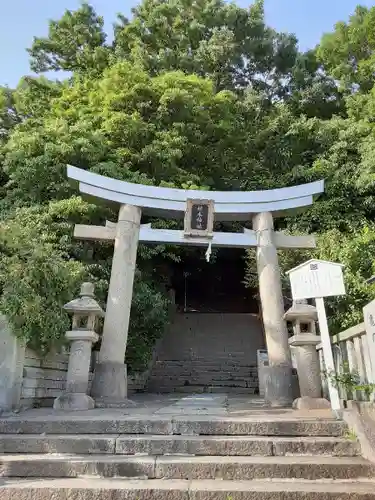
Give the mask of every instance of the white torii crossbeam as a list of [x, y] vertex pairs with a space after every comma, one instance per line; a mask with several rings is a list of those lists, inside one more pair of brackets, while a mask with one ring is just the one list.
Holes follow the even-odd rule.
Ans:
[[[259, 239], [256, 231], [244, 228], [243, 233], [221, 232], [214, 232], [211, 239], [196, 237], [186, 237], [183, 230], [157, 229], [152, 228], [150, 224], [145, 224], [140, 226], [139, 241], [146, 243], [200, 246], [207, 246], [211, 240], [212, 246], [221, 247], [246, 248], [259, 246]], [[74, 232], [74, 237], [81, 240], [104, 241], [110, 241], [115, 240], [117, 227], [117, 224], [107, 221], [106, 226], [76, 225]], [[298, 236], [288, 235], [281, 232], [274, 232], [274, 243], [277, 248], [293, 249], [300, 248], [315, 248], [316, 244], [315, 238], [311, 235], [303, 236]]]

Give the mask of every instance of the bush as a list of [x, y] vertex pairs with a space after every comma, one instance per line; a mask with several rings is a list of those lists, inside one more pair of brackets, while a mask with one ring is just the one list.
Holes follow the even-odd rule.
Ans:
[[54, 241], [43, 222], [47, 210], [20, 209], [12, 216], [0, 222], [0, 284], [2, 291], [0, 298], [0, 310], [8, 319], [16, 336], [24, 340], [32, 348], [42, 353], [46, 353], [64, 342], [64, 333], [70, 326], [70, 320], [67, 314], [63, 311], [62, 306], [78, 293], [79, 287], [85, 276], [85, 269], [82, 263], [69, 258], [68, 254]]
[[[0, 310], [8, 319], [15, 334], [26, 342], [28, 346], [42, 354], [47, 353], [65, 343], [65, 332], [70, 329], [71, 320], [68, 315], [62, 308], [64, 304], [77, 297], [81, 283], [85, 280], [95, 281], [96, 285], [96, 297], [105, 306], [110, 274], [112, 247], [108, 245], [108, 249], [101, 249], [102, 258], [88, 259], [78, 242], [72, 241], [74, 219], [86, 217], [90, 210], [97, 210], [77, 197], [43, 206], [18, 209], [0, 222]], [[162, 334], [168, 319], [168, 300], [155, 286], [150, 279], [136, 271], [129, 330], [128, 348], [126, 357], [129, 371], [141, 370], [147, 366], [156, 339]], [[75, 253], [76, 259], [71, 258]]]
[[162, 292], [157, 290], [153, 284], [145, 281], [138, 277], [135, 282], [130, 321], [128, 342], [126, 356], [126, 361], [129, 372], [140, 371], [146, 369], [151, 358], [153, 349], [156, 341], [163, 333], [168, 321], [168, 307], [169, 301]]

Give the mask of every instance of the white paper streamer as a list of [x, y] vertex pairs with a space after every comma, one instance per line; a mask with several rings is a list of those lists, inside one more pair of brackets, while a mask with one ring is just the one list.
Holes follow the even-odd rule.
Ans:
[[208, 262], [210, 261], [210, 257], [212, 252], [212, 243], [210, 240], [206, 253], [205, 254], [207, 263]]

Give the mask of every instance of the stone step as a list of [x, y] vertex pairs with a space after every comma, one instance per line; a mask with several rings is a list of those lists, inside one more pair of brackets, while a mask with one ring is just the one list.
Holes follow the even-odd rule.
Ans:
[[256, 386], [254, 387], [234, 387], [214, 386], [210, 386], [206, 392], [213, 393], [220, 393], [224, 394], [230, 392], [230, 393], [239, 394], [248, 394], [252, 395], [257, 393], [258, 391], [258, 384], [253, 384]]
[[[151, 379], [149, 383], [156, 386], [159, 385], [163, 387], [187, 387], [192, 386], [198, 387], [202, 386], [206, 387], [227, 387], [227, 391], [231, 389], [231, 387], [244, 388], [250, 388], [259, 387], [257, 382], [244, 379], [240, 380], [224, 379], [220, 381], [204, 377], [200, 378], [179, 379], [180, 378], [171, 379], [161, 378], [161, 377], [157, 379]], [[185, 382], [189, 382], [188, 384]]]
[[183, 480], [137, 480], [86, 478], [72, 479], [46, 479], [42, 481], [35, 479], [4, 479], [0, 486], [0, 500], [29, 500], [33, 498], [41, 500], [109, 500], [245, 500], [374, 500], [375, 481], [352, 482], [340, 481], [297, 481], [293, 480], [273, 481], [266, 480], [248, 481], [202, 480], [191, 481]]
[[203, 367], [214, 368], [218, 367], [227, 366], [238, 368], [242, 367], [251, 370], [255, 372], [257, 371], [257, 365], [249, 361], [246, 356], [242, 358], [237, 357], [232, 359], [228, 358], [225, 359], [215, 358], [210, 359], [206, 358], [197, 359], [189, 357], [181, 358], [177, 360], [167, 359], [160, 359], [155, 361], [153, 367], [163, 366], [168, 367], [180, 368], [185, 366], [194, 367]]
[[214, 371], [206, 371], [202, 370], [200, 373], [192, 372], [183, 373], [170, 370], [159, 370], [156, 372], [152, 372], [150, 380], [161, 383], [165, 382], [183, 385], [188, 381], [191, 384], [199, 383], [200, 384], [207, 384], [213, 381], [227, 381], [240, 382], [245, 381], [254, 385], [258, 384], [258, 377], [255, 377], [248, 373], [237, 372], [235, 373], [230, 373], [222, 371], [212, 372]]
[[[204, 385], [198, 386], [193, 386], [193, 389], [189, 388], [192, 387], [187, 385], [182, 387], [176, 387], [173, 392], [178, 392], [182, 393], [193, 394], [196, 392], [200, 393], [215, 394], [228, 394], [228, 392], [232, 392], [235, 394], [256, 394], [256, 388], [246, 387], [231, 387], [209, 386]], [[202, 390], [195, 390], [200, 387]]]
[[233, 457], [204, 456], [200, 457], [188, 456], [162, 456], [156, 458], [155, 478], [174, 479], [220, 479], [231, 480], [270, 479], [292, 478], [313, 480], [322, 479], [344, 479], [367, 478], [373, 477], [375, 470], [375, 465], [359, 457], [312, 457], [308, 456], [290, 457], [285, 456], [272, 457], [247, 457], [239, 456]]
[[162, 359], [156, 359], [154, 366], [162, 365], [165, 366], [180, 367], [185, 365], [194, 366], [210, 366], [214, 367], [219, 366], [240, 366], [247, 367], [256, 371], [257, 367], [256, 363], [250, 362], [247, 356], [228, 357], [213, 357], [215, 358], [201, 357], [202, 358], [193, 357], [189, 354], [185, 355], [181, 355], [178, 359], [173, 359], [165, 357]]
[[202, 386], [223, 387], [227, 387], [228, 391], [229, 391], [231, 387], [244, 388], [248, 387], [255, 388], [259, 386], [258, 381], [248, 379], [244, 377], [240, 379], [232, 379], [230, 378], [219, 380], [210, 377], [202, 376], [201, 378], [197, 377], [192, 378], [192, 377], [183, 378], [175, 377], [155, 377], [149, 379], [148, 383], [155, 386], [170, 387], [185, 387], [189, 386], [198, 387]]
[[155, 384], [151, 381], [147, 388], [148, 392], [161, 393], [167, 394], [168, 393], [194, 394], [195, 393], [199, 394], [206, 393], [217, 393], [226, 394], [230, 393], [239, 394], [246, 394], [253, 395], [258, 391], [258, 387], [241, 387], [237, 386], [233, 387], [214, 385], [173, 385]]
[[151, 456], [92, 455], [82, 456], [65, 454], [67, 455], [0, 455], [0, 477], [29, 477], [52, 478], [75, 478], [84, 476], [133, 478], [146, 478], [154, 479], [156, 472], [156, 458]]
[[174, 386], [186, 386], [187, 381], [190, 383], [187, 385], [200, 386], [200, 385], [207, 386], [216, 386], [229, 387], [233, 386], [238, 387], [249, 387], [257, 386], [258, 382], [251, 379], [245, 377], [232, 379], [230, 378], [223, 378], [219, 380], [215, 379], [215, 377], [209, 377], [205, 375], [201, 377], [189, 377], [188, 379], [176, 377], [175, 378], [161, 377], [156, 377], [151, 379], [153, 384], [159, 384], [165, 386], [169, 385]]
[[151, 377], [157, 379], [163, 379], [165, 378], [169, 380], [173, 378], [181, 380], [187, 380], [199, 378], [200, 379], [203, 377], [208, 379], [208, 378], [216, 380], [243, 380], [241, 379], [257, 381], [258, 377], [246, 371], [237, 371], [219, 370], [215, 371], [202, 369], [201, 371], [192, 371], [188, 370], [180, 371], [169, 369], [165, 369], [159, 369], [155, 371], [151, 372]]
[[165, 382], [183, 385], [188, 382], [192, 385], [197, 384], [208, 384], [214, 381], [218, 382], [223, 381], [241, 382], [245, 381], [254, 385], [258, 384], [258, 378], [253, 377], [246, 374], [234, 375], [222, 372], [221, 376], [219, 372], [202, 372], [199, 374], [182, 374], [169, 371], [162, 372], [153, 373], [153, 375], [149, 378], [157, 383], [161, 383]]
[[[228, 379], [224, 380], [218, 380], [212, 379], [211, 381], [206, 384], [212, 387], [223, 387], [232, 388], [230, 387], [246, 388], [249, 386], [251, 387], [258, 384], [254, 384], [254, 381], [240, 380], [234, 380]], [[193, 382], [197, 383], [192, 378], [192, 382]]]
[[106, 434], [146, 434], [169, 435], [181, 434], [186, 435], [232, 435], [285, 436], [328, 436], [333, 437], [344, 436], [348, 429], [347, 425], [342, 421], [337, 420], [300, 418], [287, 417], [283, 415], [278, 417], [273, 414], [245, 418], [233, 417], [222, 417], [218, 420], [211, 416], [192, 416], [155, 417], [143, 418], [126, 415], [126, 409], [123, 414], [117, 418], [106, 418], [97, 413], [90, 417], [79, 415], [71, 415], [67, 416], [57, 415], [47, 417], [43, 415], [27, 419], [21, 417], [11, 417], [7, 419], [0, 419], [0, 437], [4, 438], [1, 434], [35, 434], [39, 435], [54, 434]]
[[253, 382], [259, 378], [253, 377], [249, 373], [243, 372], [230, 373], [221, 371], [221, 372], [206, 371], [196, 372], [178, 373], [171, 370], [158, 370], [152, 374], [152, 379], [158, 379], [161, 381], [165, 379], [169, 380], [180, 381], [180, 380], [184, 381], [186, 376], [191, 383], [198, 379], [200, 380], [215, 380], [219, 381], [222, 380], [226, 381], [230, 380], [237, 381], [241, 381], [245, 380], [248, 381]]
[[163, 479], [211, 479], [234, 480], [279, 479], [305, 479], [309, 480], [334, 479], [347, 479], [370, 478], [374, 475], [375, 465], [359, 457], [285, 457], [204, 456], [200, 457], [190, 456], [145, 456], [91, 455], [86, 457], [74, 455], [57, 456], [45, 455], [1, 455], [0, 460], [0, 477], [71, 477], [94, 476], [105, 477]]
[[151, 379], [147, 387], [147, 392], [165, 394], [176, 392], [174, 393], [193, 394], [202, 394], [207, 392], [206, 387], [202, 385], [200, 386], [188, 386], [180, 385], [182, 386], [162, 385], [159, 383], [155, 383]]
[[116, 445], [117, 435], [66, 435], [30, 435], [24, 434], [10, 435], [0, 435], [0, 453], [12, 454], [16, 453], [31, 454], [57, 453], [62, 454], [114, 454], [116, 450]]
[[307, 437], [285, 438], [249, 436], [204, 436], [156, 435], [152, 436], [144, 435], [43, 435], [13, 435], [9, 434], [0, 436], [0, 453], [17, 454], [41, 454], [50, 453], [86, 455], [91, 454], [118, 454], [131, 455], [135, 454], [164, 455], [176, 454], [229, 456], [273, 456], [298, 455], [355, 456], [361, 454], [358, 442], [340, 438], [330, 438], [326, 437], [316, 438]]
[[167, 361], [158, 361], [153, 366], [152, 371], [159, 369], [178, 371], [191, 370], [202, 371], [200, 370], [217, 371], [217, 372], [224, 371], [246, 371], [255, 375], [257, 375], [257, 367], [253, 365], [249, 365], [246, 361], [235, 361], [223, 362], [219, 360], [210, 362], [200, 361], [199, 362], [191, 360], [182, 360], [178, 362], [172, 362], [165, 360]]
[[361, 450], [358, 442], [342, 438], [315, 437], [277, 438], [250, 436], [152, 436], [132, 435], [119, 437], [116, 442], [116, 453], [130, 455], [134, 454], [167, 455], [176, 454], [230, 456], [296, 456], [308, 455], [343, 456], [359, 456]]

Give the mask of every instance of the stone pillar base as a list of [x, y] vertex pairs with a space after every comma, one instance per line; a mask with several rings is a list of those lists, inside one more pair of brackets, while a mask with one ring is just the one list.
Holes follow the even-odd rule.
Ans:
[[129, 406], [127, 403], [127, 373], [126, 364], [122, 363], [106, 362], [98, 362], [95, 367], [93, 382], [92, 383], [91, 394], [95, 399], [97, 407], [123, 407], [123, 405]]
[[315, 410], [326, 409], [331, 409], [331, 404], [327, 399], [323, 398], [316, 398], [305, 396], [295, 399], [293, 403], [293, 409], [300, 410], [312, 410], [317, 409]]
[[91, 397], [86, 394], [82, 393], [65, 393], [55, 399], [53, 407], [56, 410], [72, 411], [76, 411], [89, 410], [94, 409], [95, 405], [94, 401]]
[[265, 403], [272, 407], [291, 407], [293, 400], [292, 375], [292, 368], [288, 365], [281, 365], [277, 366], [263, 366], [265, 394]]

